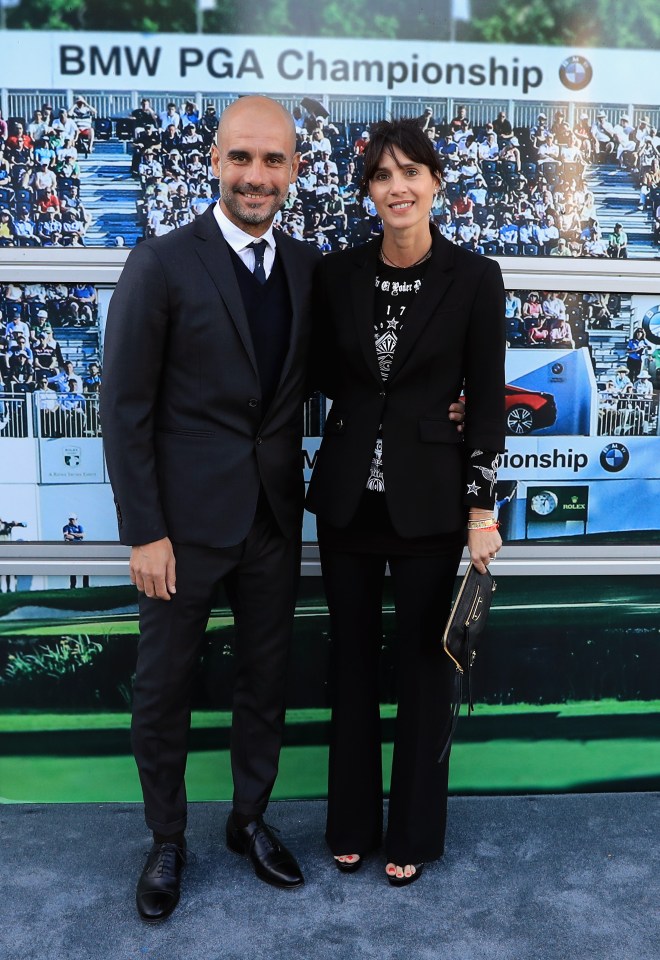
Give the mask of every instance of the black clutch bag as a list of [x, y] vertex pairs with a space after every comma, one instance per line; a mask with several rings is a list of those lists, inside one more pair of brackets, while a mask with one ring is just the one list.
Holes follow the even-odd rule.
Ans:
[[442, 762], [450, 747], [456, 727], [463, 697], [464, 680], [467, 688], [468, 713], [471, 713], [473, 707], [471, 681], [471, 670], [477, 655], [477, 646], [485, 628], [496, 584], [490, 572], [479, 573], [471, 562], [464, 576], [450, 613], [442, 638], [443, 648], [454, 664], [455, 670], [452, 694], [452, 709], [439, 762]]

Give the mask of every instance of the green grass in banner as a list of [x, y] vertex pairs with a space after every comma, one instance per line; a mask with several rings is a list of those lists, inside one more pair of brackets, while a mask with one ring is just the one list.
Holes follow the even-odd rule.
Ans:
[[[660, 738], [654, 737], [660, 702], [629, 702], [606, 701], [560, 705], [481, 706], [476, 709], [473, 722], [512, 723], [519, 725], [519, 736], [499, 739], [469, 739], [472, 720], [462, 719], [452, 757], [450, 788], [453, 793], [518, 793], [660, 788]], [[76, 802], [135, 801], [141, 798], [134, 762], [128, 754], [120, 756], [6, 756], [0, 758], [0, 795], [5, 802]], [[274, 798], [311, 798], [325, 796], [327, 747], [315, 744], [284, 747]], [[0, 733], [17, 734], [48, 730], [62, 732], [93, 730], [128, 730], [129, 718], [127, 714], [71, 715], [0, 715]], [[227, 750], [193, 750], [189, 756], [187, 778], [190, 800], [226, 800], [232, 797], [229, 758]], [[533, 729], [560, 731], [561, 725], [595, 721], [602, 725], [602, 736], [589, 739], [554, 737], [536, 738]], [[290, 711], [287, 728], [308, 727], [327, 721], [327, 710]], [[228, 713], [199, 713], [193, 715], [194, 730], [227, 729]], [[633, 729], [649, 732], [625, 737], [607, 736], [612, 724], [621, 720], [638, 725]], [[390, 771], [391, 743], [383, 749], [384, 770]], [[385, 704], [381, 710], [385, 723], [392, 718], [395, 708]]]

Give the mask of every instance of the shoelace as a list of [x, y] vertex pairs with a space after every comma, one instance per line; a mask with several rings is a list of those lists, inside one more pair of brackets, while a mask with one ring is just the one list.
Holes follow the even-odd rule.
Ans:
[[175, 873], [177, 864], [177, 857], [180, 856], [183, 858], [183, 854], [175, 844], [170, 843], [166, 843], [161, 845], [158, 859], [155, 865], [156, 874], [160, 877], [165, 873], [171, 874]]
[[272, 834], [281, 832], [276, 828], [264, 823], [263, 822], [261, 830], [255, 831], [252, 838], [251, 845], [256, 842], [257, 833], [259, 833], [261, 842], [267, 841], [271, 851], [279, 851], [280, 845], [276, 838]]

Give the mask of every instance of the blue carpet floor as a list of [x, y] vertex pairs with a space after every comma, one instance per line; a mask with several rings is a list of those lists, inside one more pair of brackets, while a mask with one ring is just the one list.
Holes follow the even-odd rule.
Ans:
[[334, 868], [323, 840], [324, 803], [315, 801], [272, 803], [266, 816], [297, 855], [306, 874], [306, 886], [294, 891], [276, 891], [257, 880], [244, 860], [226, 851], [223, 841], [227, 804], [193, 804], [188, 832], [190, 856], [179, 907], [169, 920], [157, 926], [142, 925], [134, 909], [134, 887], [150, 842], [137, 805], [7, 805], [0, 807], [1, 876], [0, 885], [0, 959], [5, 960], [363, 960], [646, 960], [660, 959], [660, 809], [658, 793], [525, 797], [451, 798], [446, 856], [430, 866], [416, 884], [398, 891], [385, 883], [383, 857], [372, 857], [360, 872], [345, 877]]

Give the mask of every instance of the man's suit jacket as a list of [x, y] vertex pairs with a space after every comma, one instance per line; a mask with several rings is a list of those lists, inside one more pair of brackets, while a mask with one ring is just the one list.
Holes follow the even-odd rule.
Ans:
[[[378, 273], [380, 241], [324, 258], [317, 271], [312, 364], [316, 381], [333, 401], [307, 496], [307, 508], [335, 527], [345, 527], [354, 516], [365, 487], [381, 423], [382, 427], [385, 494], [393, 527], [402, 537], [416, 537], [458, 530], [464, 522], [466, 449], [504, 450], [504, 362], [505, 344], [503, 283], [498, 263], [450, 244], [432, 227], [432, 252], [419, 293], [407, 310], [387, 382], [381, 379], [374, 341], [375, 278]], [[448, 407], [464, 390], [467, 398], [464, 441], [448, 417]]]
[[257, 364], [249, 327], [230, 253], [210, 207], [196, 222], [166, 235], [138, 245], [129, 256], [109, 306], [105, 338], [101, 414], [107, 464], [116, 502], [121, 542], [135, 546], [169, 536], [174, 542], [215, 547], [231, 546], [244, 540], [252, 524], [261, 485], [282, 531], [290, 537], [300, 530], [303, 493], [301, 442], [306, 359], [310, 329], [312, 276], [318, 256], [309, 246], [276, 232], [277, 249], [288, 283], [293, 310], [290, 343], [275, 397], [267, 410], [263, 410]]

